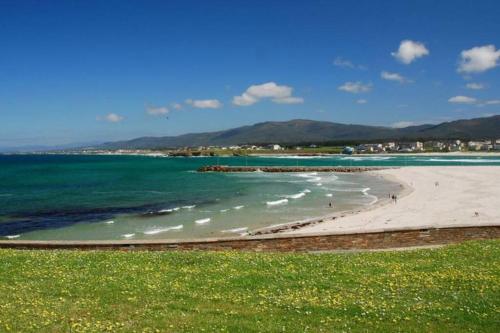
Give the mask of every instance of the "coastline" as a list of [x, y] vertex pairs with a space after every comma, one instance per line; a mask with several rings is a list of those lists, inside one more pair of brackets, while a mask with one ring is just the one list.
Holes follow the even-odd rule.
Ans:
[[[355, 209], [339, 211], [329, 214], [302, 220], [285, 223], [277, 224], [249, 231], [249, 236], [265, 235], [270, 234], [284, 234], [292, 232], [296, 233], [316, 225], [320, 225], [351, 216], [378, 209], [392, 203], [389, 198], [380, 198], [374, 205], [361, 206]], [[401, 189], [397, 194], [398, 198], [400, 199], [412, 193], [414, 189], [408, 184], [400, 180], [396, 176], [389, 174], [381, 174], [376, 172], [386, 169], [380, 169], [382, 170], [364, 171], [364, 173], [369, 174], [373, 177], [380, 177], [387, 181], [391, 181], [400, 185]], [[389, 169], [396, 169], [399, 167], [393, 167]]]
[[470, 166], [466, 167], [454, 166], [436, 167], [428, 166], [424, 167], [403, 167], [369, 172], [375, 176], [381, 176], [389, 180], [396, 181], [404, 187], [398, 196], [398, 203], [394, 204], [386, 200], [369, 207], [319, 217], [306, 221], [298, 221], [293, 223], [256, 230], [251, 235], [272, 233], [295, 234], [326, 233], [331, 232], [368, 232], [372, 230], [378, 230], [413, 227], [432, 228], [452, 227], [458, 225], [464, 226], [491, 225], [500, 225], [500, 209], [496, 208], [500, 199], [500, 167], [492, 166]]

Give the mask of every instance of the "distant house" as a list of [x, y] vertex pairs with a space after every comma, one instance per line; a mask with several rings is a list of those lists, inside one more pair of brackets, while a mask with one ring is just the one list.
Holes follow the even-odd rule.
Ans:
[[414, 142], [409, 142], [399, 143], [399, 146], [398, 150], [402, 152], [406, 152], [421, 151], [423, 150], [423, 143], [418, 141]]
[[271, 144], [273, 145], [269, 145], [268, 148], [272, 150], [283, 150], [283, 149], [280, 145], [276, 144]]
[[491, 141], [469, 141], [467, 145], [469, 150], [473, 150], [477, 151], [479, 150], [488, 151], [488, 150], [493, 148], [490, 142]]
[[493, 145], [492, 149], [495, 150], [500, 150], [500, 139], [496, 139], [498, 140], [493, 140]]

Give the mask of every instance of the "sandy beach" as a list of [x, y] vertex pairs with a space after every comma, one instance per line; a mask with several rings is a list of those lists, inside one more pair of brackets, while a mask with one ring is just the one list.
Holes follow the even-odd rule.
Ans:
[[385, 229], [412, 227], [444, 227], [451, 226], [500, 225], [500, 167], [494, 166], [431, 166], [429, 167], [410, 167], [382, 170], [371, 172], [377, 176], [391, 178], [402, 183], [406, 188], [402, 196], [394, 203], [387, 204], [368, 210], [334, 219], [325, 219], [324, 222], [306, 226], [294, 231], [289, 231], [285, 233], [302, 233], [337, 232], [379, 231]]

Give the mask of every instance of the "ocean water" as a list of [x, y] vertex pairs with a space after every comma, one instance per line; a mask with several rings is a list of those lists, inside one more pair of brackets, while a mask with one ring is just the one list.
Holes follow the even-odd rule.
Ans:
[[215, 237], [241, 235], [252, 229], [311, 218], [336, 212], [369, 206], [388, 198], [388, 194], [400, 190], [398, 184], [367, 174], [299, 173], [270, 174], [266, 173], [197, 173], [195, 169], [206, 164], [240, 165], [358, 166], [445, 165], [500, 165], [500, 157], [410, 156], [338, 156], [306, 158], [302, 157], [227, 157], [171, 158], [131, 156], [9, 155], [0, 155], [0, 237], [11, 239], [82, 239], [137, 239]]

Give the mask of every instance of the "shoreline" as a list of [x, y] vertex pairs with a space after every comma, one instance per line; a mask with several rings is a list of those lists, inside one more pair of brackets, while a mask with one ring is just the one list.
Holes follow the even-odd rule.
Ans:
[[[284, 234], [301, 230], [308, 227], [341, 219], [346, 217], [364, 213], [365, 212], [375, 210], [391, 204], [391, 200], [387, 198], [384, 199], [378, 198], [379, 199], [374, 205], [362, 206], [352, 210], [346, 210], [307, 219], [273, 225], [249, 231], [248, 235], [252, 236], [272, 234]], [[401, 186], [401, 190], [397, 193], [398, 200], [412, 193], [415, 190], [410, 185], [398, 179], [392, 175], [380, 175], [375, 172], [386, 169], [381, 169], [379, 170], [365, 171], [364, 173], [369, 174], [373, 177], [380, 177], [387, 181], [393, 182], [398, 184]]]
[[440, 228], [458, 225], [475, 226], [485, 224], [500, 225], [500, 209], [496, 208], [500, 199], [500, 167], [490, 166], [469, 166], [423, 167], [403, 167], [396, 169], [389, 169], [369, 172], [374, 176], [381, 176], [389, 180], [398, 182], [404, 187], [398, 195], [398, 204], [392, 204], [387, 200], [373, 206], [319, 217], [305, 221], [301, 221], [255, 230], [251, 235], [270, 234], [278, 233], [292, 235], [337, 232], [342, 231], [354, 233], [395, 228], [417, 227]]

